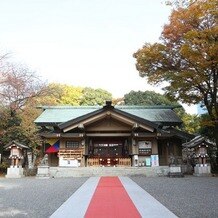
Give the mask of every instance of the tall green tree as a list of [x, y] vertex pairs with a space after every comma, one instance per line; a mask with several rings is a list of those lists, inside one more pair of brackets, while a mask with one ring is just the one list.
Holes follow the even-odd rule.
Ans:
[[129, 93], [124, 95], [124, 101], [126, 105], [148, 105], [146, 106], [152, 105], [150, 106], [157, 105], [170, 105], [176, 106], [180, 105], [178, 103], [174, 101], [174, 102], [170, 100], [165, 96], [161, 94], [157, 93], [153, 91], [143, 91], [145, 92], [139, 91], [130, 91]]
[[105, 90], [98, 88], [100, 89], [95, 89], [88, 87], [87, 87], [83, 89], [83, 96], [82, 96], [80, 105], [104, 105], [106, 100], [112, 100], [112, 94]]
[[191, 134], [194, 134], [199, 133], [199, 132], [201, 128], [201, 117], [195, 114], [189, 114], [184, 111], [186, 110], [176, 109], [175, 111], [182, 121], [183, 124], [182, 124], [181, 128], [182, 130], [187, 132]]
[[201, 103], [205, 106], [215, 129], [215, 136], [217, 145], [218, 147], [218, 98], [217, 94], [218, 84], [218, 29], [217, 21], [218, 15], [218, 0], [197, 0], [183, 8], [179, 7], [173, 10], [169, 19], [169, 23], [164, 26], [161, 37], [160, 43], [151, 44], [147, 43], [133, 55], [136, 59], [136, 67], [142, 77], [147, 77], [149, 82], [152, 84], [156, 84], [167, 81], [168, 83], [165, 88], [167, 95], [174, 99], [179, 100], [185, 103], [190, 103], [194, 104]]
[[141, 92], [143, 91], [134, 92], [136, 91], [132, 91], [129, 93], [124, 95], [124, 99], [125, 105], [137, 105], [152, 106], [157, 105], [168, 106], [166, 105], [172, 106], [179, 107], [174, 109], [174, 110], [181, 119], [183, 121], [183, 125], [179, 128], [181, 129], [192, 134], [198, 132], [200, 128], [200, 117], [186, 113], [184, 109], [178, 102], [169, 100], [167, 96], [157, 93], [153, 91], [149, 91]]
[[11, 117], [11, 110], [8, 108], [1, 108], [0, 113], [0, 118], [1, 116], [0, 123], [0, 152], [1, 154], [3, 150], [3, 146], [12, 141], [15, 140], [28, 146], [33, 149], [32, 150], [36, 155], [39, 151], [40, 143], [40, 139], [37, 133], [37, 129], [33, 122], [36, 117], [37, 113], [34, 108], [30, 107], [25, 107], [25, 110], [20, 111], [15, 114]]

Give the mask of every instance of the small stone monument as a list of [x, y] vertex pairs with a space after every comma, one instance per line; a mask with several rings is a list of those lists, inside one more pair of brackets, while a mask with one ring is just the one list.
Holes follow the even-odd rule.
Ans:
[[36, 177], [39, 178], [50, 178], [49, 168], [48, 161], [48, 154], [45, 154], [41, 161], [39, 166], [38, 167], [37, 173]]
[[175, 159], [175, 157], [171, 152], [170, 158], [169, 171], [168, 176], [171, 177], [184, 177], [184, 176], [181, 169], [181, 165], [178, 164], [178, 161], [176, 157]]
[[6, 150], [10, 150], [10, 154], [9, 159], [11, 159], [11, 164], [9, 168], [7, 170], [6, 178], [20, 178], [24, 176], [23, 171], [22, 164], [24, 157], [24, 152], [25, 148], [26, 150], [30, 148], [22, 144], [15, 141], [13, 141], [4, 146], [5, 151]]

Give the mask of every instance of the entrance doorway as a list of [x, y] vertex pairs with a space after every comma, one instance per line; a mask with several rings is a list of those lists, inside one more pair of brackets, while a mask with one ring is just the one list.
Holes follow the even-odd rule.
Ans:
[[99, 160], [99, 164], [103, 166], [117, 166], [119, 161], [119, 158], [128, 157], [128, 151], [127, 140], [123, 139], [115, 139], [109, 138], [107, 139], [93, 139], [92, 143], [90, 143], [89, 148], [89, 157], [92, 158], [98, 158]]

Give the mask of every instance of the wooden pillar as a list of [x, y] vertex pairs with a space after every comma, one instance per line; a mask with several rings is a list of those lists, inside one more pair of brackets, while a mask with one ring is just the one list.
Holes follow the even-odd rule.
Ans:
[[19, 159], [17, 157], [15, 160], [15, 166], [18, 166], [19, 164]]

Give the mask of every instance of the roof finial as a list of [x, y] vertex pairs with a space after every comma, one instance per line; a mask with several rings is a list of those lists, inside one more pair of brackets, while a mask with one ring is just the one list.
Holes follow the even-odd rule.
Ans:
[[112, 101], [111, 100], [107, 100], [106, 102], [106, 106], [109, 107], [112, 105]]

